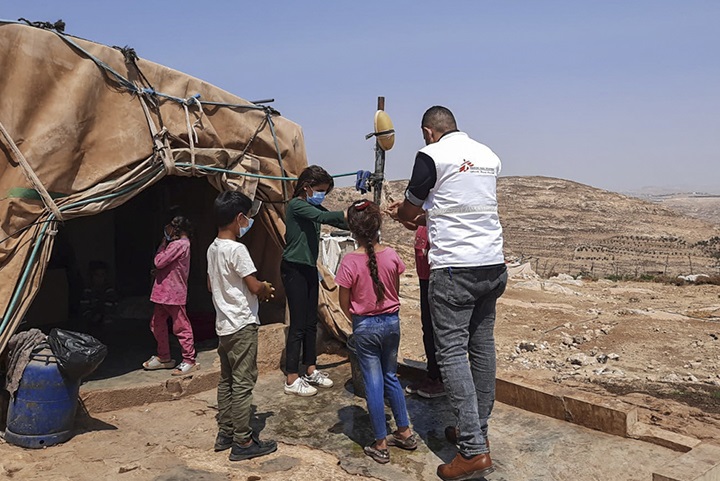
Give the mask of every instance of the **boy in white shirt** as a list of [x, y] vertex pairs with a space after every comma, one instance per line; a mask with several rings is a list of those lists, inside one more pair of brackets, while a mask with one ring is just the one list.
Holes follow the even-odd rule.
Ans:
[[258, 312], [258, 300], [265, 301], [272, 297], [274, 289], [270, 283], [259, 281], [256, 277], [256, 269], [246, 246], [237, 240], [249, 230], [253, 222], [249, 215], [253, 202], [241, 192], [228, 191], [218, 194], [214, 204], [214, 212], [219, 234], [207, 250], [208, 272], [208, 287], [211, 292], [216, 312], [216, 332], [219, 337], [218, 352], [221, 363], [221, 371], [217, 392], [219, 429], [214, 448], [216, 452], [231, 449], [230, 461], [240, 461], [272, 453], [277, 449], [276, 441], [261, 441], [250, 426], [252, 397], [252, 391], [257, 380]]

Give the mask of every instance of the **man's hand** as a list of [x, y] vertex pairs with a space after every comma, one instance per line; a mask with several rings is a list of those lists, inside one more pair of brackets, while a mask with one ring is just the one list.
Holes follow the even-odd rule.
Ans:
[[406, 199], [396, 208], [397, 216], [400, 221], [406, 221], [418, 224], [417, 220], [419, 216], [424, 216], [424, 212], [421, 206], [417, 206], [413, 204]]
[[401, 221], [398, 217], [398, 210], [403, 201], [395, 201], [389, 205], [385, 211], [392, 219], [396, 221]]

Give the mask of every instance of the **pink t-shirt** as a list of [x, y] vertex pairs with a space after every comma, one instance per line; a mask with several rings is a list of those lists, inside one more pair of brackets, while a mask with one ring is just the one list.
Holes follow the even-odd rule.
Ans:
[[167, 244], [163, 244], [158, 250], [154, 259], [156, 270], [155, 278], [150, 299], [153, 303], [172, 305], [185, 305], [187, 298], [187, 283], [190, 266], [190, 241], [186, 238], [181, 238]]
[[353, 252], [345, 255], [342, 259], [337, 272], [335, 280], [337, 284], [351, 290], [350, 303], [350, 313], [357, 315], [369, 316], [397, 312], [400, 306], [398, 289], [399, 277], [405, 270], [405, 266], [396, 252], [391, 247], [387, 247], [376, 253], [379, 278], [385, 287], [385, 298], [378, 304], [368, 265], [368, 256], [364, 253]]

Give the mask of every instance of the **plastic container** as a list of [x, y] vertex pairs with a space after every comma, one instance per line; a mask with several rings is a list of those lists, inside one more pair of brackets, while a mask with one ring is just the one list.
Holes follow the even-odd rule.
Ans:
[[51, 350], [46, 348], [39, 352], [31, 354], [31, 359], [24, 372], [14, 399], [9, 401], [5, 439], [9, 443], [28, 448], [42, 448], [66, 441], [72, 437], [75, 415], [77, 407], [80, 382], [69, 380], [61, 374]]

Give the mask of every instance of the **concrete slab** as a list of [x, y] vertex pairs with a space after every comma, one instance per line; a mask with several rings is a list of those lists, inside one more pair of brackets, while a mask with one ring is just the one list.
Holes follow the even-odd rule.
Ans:
[[551, 384], [545, 384], [535, 383], [517, 374], [498, 372], [496, 384], [496, 400], [529, 411], [567, 421], [607, 433], [627, 437], [630, 429], [637, 420], [637, 408], [614, 399], [609, 399], [598, 395], [570, 390], [562, 386]]
[[700, 444], [702, 442], [695, 438], [664, 430], [657, 427], [640, 422], [632, 426], [629, 436], [633, 438], [667, 447], [679, 452], [688, 452]]
[[689, 452], [672, 460], [653, 474], [652, 481], [720, 481], [720, 446], [706, 443], [702, 443], [694, 448]]
[[[412, 395], [407, 398], [408, 409], [414, 428], [422, 441], [417, 451], [409, 452], [392, 449], [390, 465], [378, 465], [362, 453], [362, 447], [373, 440], [364, 400], [353, 395], [349, 362], [328, 369], [337, 385], [310, 398], [283, 395], [283, 375], [278, 372], [265, 374], [258, 382], [254, 397], [263, 437], [276, 439], [284, 444], [309, 446], [337, 456], [343, 469], [350, 473], [385, 480], [436, 480], [436, 466], [450, 460], [457, 450], [444, 439], [444, 428], [455, 421], [445, 398], [427, 400]], [[680, 455], [670, 449], [639, 441], [615, 436], [497, 403], [490, 429], [493, 459], [498, 469], [486, 479], [499, 481], [538, 480], [566, 481], [602, 480], [649, 481], [653, 472]], [[209, 405], [215, 405], [214, 390], [196, 395], [207, 400]]]
[[[536, 383], [517, 374], [499, 372], [497, 384], [497, 403], [491, 428], [494, 461], [498, 470], [487, 478], [493, 480], [587, 480], [606, 479], [671, 481], [690, 481], [696, 478], [681, 477], [681, 467], [690, 464], [697, 469], [702, 463], [687, 461], [677, 451], [690, 451], [699, 441], [637, 424], [637, 412], [634, 407], [592, 394], [580, 393], [561, 386]], [[438, 464], [452, 459], [456, 450], [444, 440], [443, 429], [455, 421], [445, 398], [430, 400], [408, 396], [408, 407], [413, 424], [422, 439], [422, 446], [414, 453], [392, 450], [392, 463], [382, 467], [363, 455], [361, 447], [372, 439], [364, 399], [353, 395], [350, 362], [343, 361], [325, 367], [336, 381], [336, 386], [312, 398], [287, 397], [282, 390], [283, 376], [279, 368], [284, 336], [282, 324], [262, 327], [260, 339], [261, 375], [254, 395], [263, 434], [287, 444], [308, 446], [337, 456], [344, 470], [350, 473], [395, 481], [406, 479], [436, 479], [435, 470]], [[123, 356], [110, 356], [106, 362], [81, 388], [81, 396], [89, 413], [99, 413], [153, 402], [195, 397], [213, 406], [219, 369], [214, 341], [198, 345], [199, 372], [179, 378], [171, 377], [169, 371], [144, 372], [139, 365], [154, 351], [154, 339], [140, 336], [145, 341], [126, 346], [126, 335], [108, 336], [118, 343], [110, 352], [123, 351]], [[400, 371], [403, 384], [423, 374], [416, 365], [402, 365]], [[710, 465], [700, 476], [713, 476], [717, 466]], [[701, 459], [714, 455], [709, 447], [698, 453]], [[136, 326], [119, 326], [123, 330], [138, 332]], [[178, 357], [178, 345], [173, 345], [174, 354]], [[696, 481], [715, 479], [702, 477]]]
[[[100, 413], [153, 402], [174, 400], [181, 397], [216, 388], [219, 375], [219, 360], [216, 352], [217, 340], [196, 343], [197, 359], [200, 369], [186, 376], [173, 377], [170, 370], [145, 371], [141, 364], [155, 352], [155, 342], [151, 335], [144, 334], [136, 322], [123, 322], [104, 327], [102, 341], [108, 344], [109, 352], [108, 356], [100, 366], [80, 387], [80, 397], [87, 410], [92, 413]], [[284, 326], [280, 324], [262, 326], [258, 349], [260, 356], [258, 367], [261, 372], [278, 369], [280, 364], [284, 342]], [[179, 346], [172, 336], [171, 346], [174, 359], [180, 362]], [[128, 333], [133, 333], [138, 339], [137, 343], [128, 342]]]

